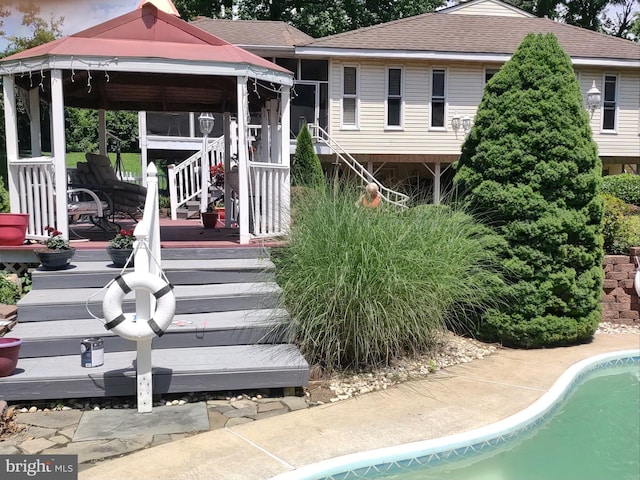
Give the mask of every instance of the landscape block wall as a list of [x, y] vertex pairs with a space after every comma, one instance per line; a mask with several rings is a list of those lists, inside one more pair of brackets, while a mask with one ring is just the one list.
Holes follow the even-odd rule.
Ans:
[[635, 247], [630, 250], [630, 255], [605, 255], [604, 266], [605, 277], [603, 285], [603, 294], [602, 298], [603, 310], [602, 320], [607, 322], [633, 325], [640, 323], [640, 302], [634, 286], [634, 280], [636, 273], [636, 258], [640, 258], [640, 247]]

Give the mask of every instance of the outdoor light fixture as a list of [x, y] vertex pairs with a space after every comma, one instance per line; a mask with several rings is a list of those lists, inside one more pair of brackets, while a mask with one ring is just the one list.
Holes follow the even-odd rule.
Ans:
[[213, 128], [214, 124], [214, 116], [210, 113], [201, 113], [199, 117], [198, 116], [200, 129], [202, 135], [206, 135], [210, 134]]
[[470, 117], [466, 115], [462, 117], [454, 111], [451, 121], [451, 127], [453, 131], [457, 134], [458, 130], [463, 129], [465, 136], [471, 128], [471, 121]]
[[591, 88], [587, 92], [587, 99], [586, 97], [587, 108], [592, 116], [595, 110], [600, 107], [601, 97], [601, 93], [596, 86], [596, 83], [594, 79]]

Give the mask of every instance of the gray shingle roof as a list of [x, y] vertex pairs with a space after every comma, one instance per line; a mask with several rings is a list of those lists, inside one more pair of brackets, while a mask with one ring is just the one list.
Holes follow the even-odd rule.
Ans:
[[527, 18], [469, 15], [455, 15], [433, 12], [322, 38], [307, 43], [304, 47], [318, 47], [336, 49], [392, 50], [481, 54], [512, 54], [527, 33], [554, 33], [565, 51], [572, 57], [635, 60], [640, 60], [640, 44], [542, 18]]
[[292, 47], [310, 42], [314, 38], [283, 21], [233, 20], [215, 19], [203, 17], [198, 17], [190, 23], [207, 32], [215, 35], [235, 45], [242, 46], [259, 46]]

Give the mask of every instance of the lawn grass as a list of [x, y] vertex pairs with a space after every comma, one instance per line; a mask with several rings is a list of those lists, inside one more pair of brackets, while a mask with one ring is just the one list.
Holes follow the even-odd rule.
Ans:
[[[121, 157], [124, 171], [140, 174], [141, 170], [140, 159], [141, 157], [139, 153], [122, 153]], [[66, 164], [68, 168], [75, 168], [77, 163], [85, 161], [85, 152], [67, 152], [66, 159]], [[115, 166], [116, 156], [113, 152], [108, 155], [113, 165]]]

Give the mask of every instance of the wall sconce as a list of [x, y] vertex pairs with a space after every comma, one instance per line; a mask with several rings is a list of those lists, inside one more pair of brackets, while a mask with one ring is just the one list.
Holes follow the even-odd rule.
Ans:
[[601, 93], [596, 86], [595, 80], [594, 80], [591, 88], [587, 92], [587, 96], [586, 100], [587, 108], [590, 113], [592, 117], [595, 110], [600, 107], [601, 97]]
[[463, 129], [465, 136], [471, 128], [471, 121], [470, 117], [466, 115], [462, 117], [455, 112], [454, 113], [451, 120], [451, 127], [453, 131], [457, 134], [458, 130]]

